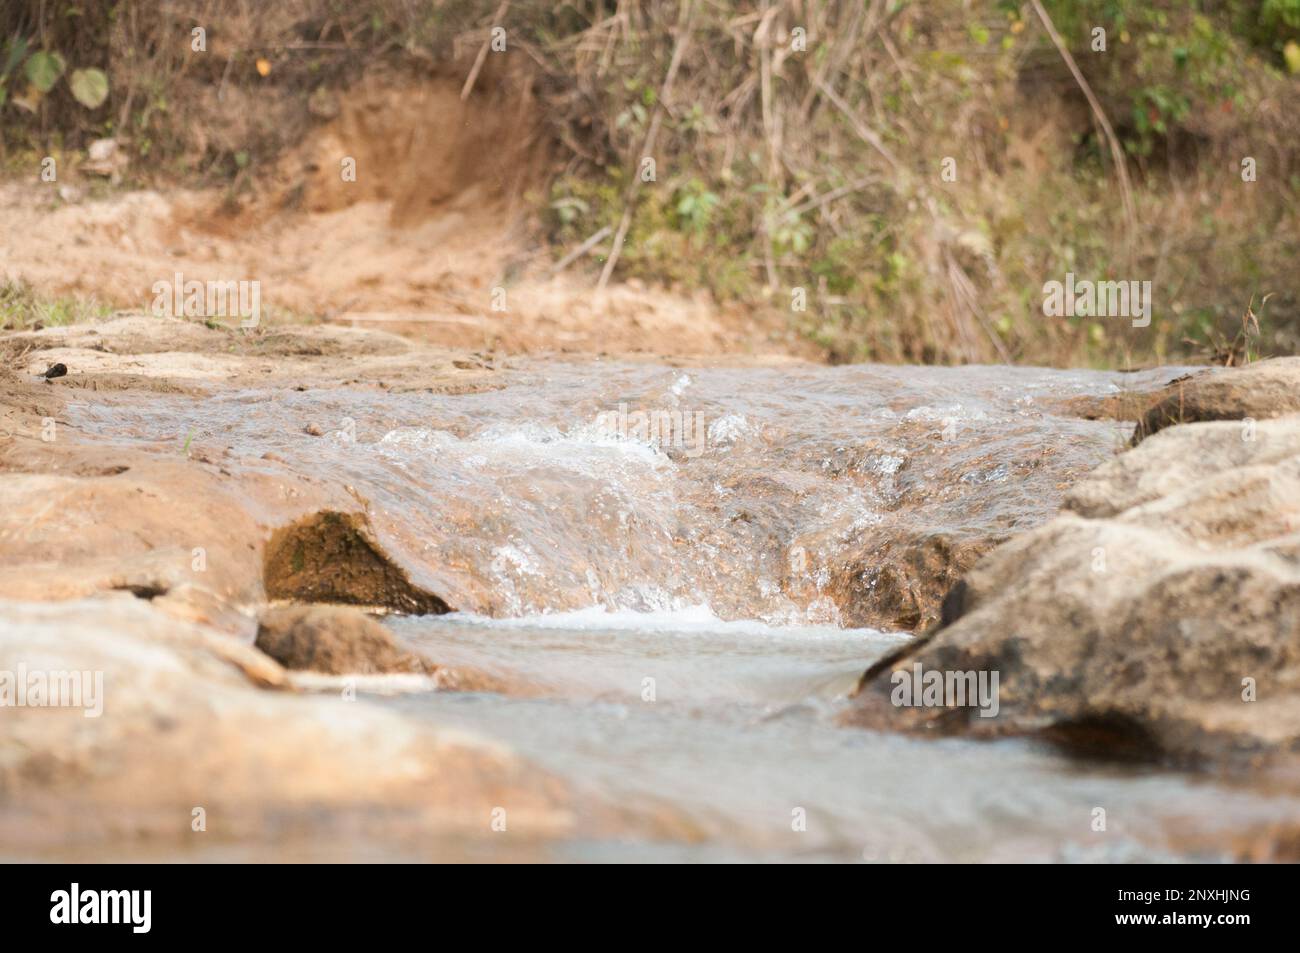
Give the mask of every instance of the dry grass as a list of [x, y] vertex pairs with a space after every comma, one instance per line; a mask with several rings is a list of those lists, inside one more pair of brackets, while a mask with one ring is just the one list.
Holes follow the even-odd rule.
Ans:
[[55, 327], [108, 317], [113, 312], [110, 307], [94, 299], [66, 296], [53, 297], [41, 294], [23, 282], [3, 280], [0, 284], [0, 331], [30, 331], [50, 327]]

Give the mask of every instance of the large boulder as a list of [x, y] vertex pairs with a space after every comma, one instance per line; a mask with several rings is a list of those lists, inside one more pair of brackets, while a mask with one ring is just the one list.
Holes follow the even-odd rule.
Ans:
[[943, 599], [966, 571], [1007, 536], [987, 529], [965, 527], [949, 529], [921, 526], [912, 532], [893, 526], [886, 532], [865, 534], [861, 544], [845, 553], [832, 567], [827, 593], [837, 602], [843, 624], [899, 630], [923, 631], [939, 620]]
[[[347, 849], [420, 850], [427, 856], [448, 856], [446, 838], [501, 838], [490, 826], [494, 808], [509, 810], [509, 832], [543, 839], [571, 831], [575, 815], [609, 818], [598, 804], [574, 801], [566, 786], [499, 743], [377, 704], [367, 693], [297, 692], [290, 675], [260, 652], [206, 626], [179, 621], [150, 602], [118, 593], [81, 600], [37, 603], [0, 600], [0, 675], [0, 699], [0, 842], [10, 856], [39, 856], [77, 844], [83, 856], [99, 847], [120, 858], [124, 841], [137, 851], [191, 849], [240, 841], [269, 845], [307, 836], [349, 844]], [[12, 677], [80, 675], [76, 707], [15, 698]]]
[[[1049, 523], [1012, 540], [986, 556], [947, 597], [941, 625], [867, 671], [848, 720], [861, 725], [990, 736], [1039, 732], [1077, 749], [1180, 760], [1252, 758], [1300, 749], [1300, 415], [1250, 424], [1223, 421], [1174, 427], [1158, 433], [1103, 466], [1067, 494], [1063, 513]], [[922, 683], [927, 672], [985, 672], [997, 675], [996, 705], [904, 705], [903, 688]]]
[[1232, 371], [1208, 370], [1176, 380], [1165, 387], [1139, 420], [1132, 440], [1135, 445], [1147, 437], [1167, 427], [1183, 423], [1219, 420], [1269, 419], [1300, 411], [1300, 357], [1286, 357], [1257, 362]]

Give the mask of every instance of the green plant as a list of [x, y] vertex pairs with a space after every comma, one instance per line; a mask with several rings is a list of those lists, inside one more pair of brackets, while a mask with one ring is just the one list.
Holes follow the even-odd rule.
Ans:
[[[10, 40], [0, 64], [0, 109], [7, 102], [28, 112], [35, 113], [44, 97], [51, 93], [66, 71], [66, 60], [58, 51], [39, 50], [26, 57], [28, 43], [21, 37], [15, 37]], [[68, 80], [68, 88], [73, 98], [87, 109], [97, 109], [107, 99], [109, 91], [108, 79], [102, 70], [93, 67], [74, 69]], [[23, 62], [24, 55], [26, 59], [21, 71], [28, 84], [21, 95], [8, 94], [9, 83], [17, 74], [18, 64]]]
[[112, 309], [96, 300], [65, 296], [53, 297], [40, 294], [24, 281], [6, 281], [0, 284], [0, 330], [36, 330], [41, 328], [62, 326], [88, 320], [102, 319], [110, 315]]
[[10, 82], [26, 54], [27, 47], [26, 40], [20, 36], [14, 36], [7, 40], [0, 56], [0, 111], [8, 100]]

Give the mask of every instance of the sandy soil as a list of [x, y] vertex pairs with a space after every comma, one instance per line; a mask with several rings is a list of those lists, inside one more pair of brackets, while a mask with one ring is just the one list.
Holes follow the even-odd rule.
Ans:
[[561, 272], [539, 241], [538, 224], [527, 211], [542, 185], [547, 157], [532, 130], [530, 102], [491, 90], [468, 111], [452, 82], [415, 88], [372, 82], [322, 109], [334, 115], [269, 171], [263, 171], [237, 194], [108, 190], [100, 180], [68, 168], [56, 182], [16, 179], [0, 186], [0, 279], [24, 280], [45, 293], [91, 296], [119, 308], [147, 311], [155, 304], [155, 282], [186, 281], [259, 281], [264, 320], [273, 324], [314, 320], [387, 328], [438, 345], [510, 351], [685, 354], [789, 354], [820, 359], [820, 350], [788, 329], [780, 316], [719, 307], [704, 293], [691, 296], [626, 282], [597, 293], [592, 268], [581, 261]]

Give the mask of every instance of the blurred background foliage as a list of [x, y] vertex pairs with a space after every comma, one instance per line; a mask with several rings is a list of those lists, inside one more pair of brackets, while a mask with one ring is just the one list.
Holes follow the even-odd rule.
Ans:
[[[9, 166], [30, 154], [84, 150], [95, 138], [116, 137], [135, 158], [127, 186], [245, 184], [316, 121], [312, 98], [324, 90], [342, 93], [370, 71], [404, 71], [415, 82], [434, 69], [468, 70], [494, 23], [506, 27], [509, 52], [538, 100], [555, 159], [547, 187], [531, 197], [538, 236], [558, 259], [602, 229], [628, 228], [614, 274], [778, 311], [837, 360], [998, 361], [1113, 366], [1234, 356], [1252, 300], [1262, 330], [1250, 347], [1266, 355], [1299, 351], [1300, 0], [734, 0], [514, 0], [291, 0], [271, 5], [235, 0], [9, 0], [0, 11], [0, 147]], [[1150, 329], [1114, 319], [1043, 317], [1042, 285], [1069, 272], [1081, 278], [1151, 280], [1155, 297]], [[612, 241], [607, 237], [585, 261], [595, 282]], [[655, 180], [638, 182], [652, 128]], [[1121, 177], [1106, 129], [1084, 86], [1110, 124], [1124, 167]], [[1078, 68], [1081, 84], [1047, 30], [1050, 22]], [[192, 30], [205, 29], [206, 55], [192, 55]], [[790, 307], [795, 288], [807, 289], [807, 310]], [[1241, 178], [1248, 158], [1257, 180]]]

